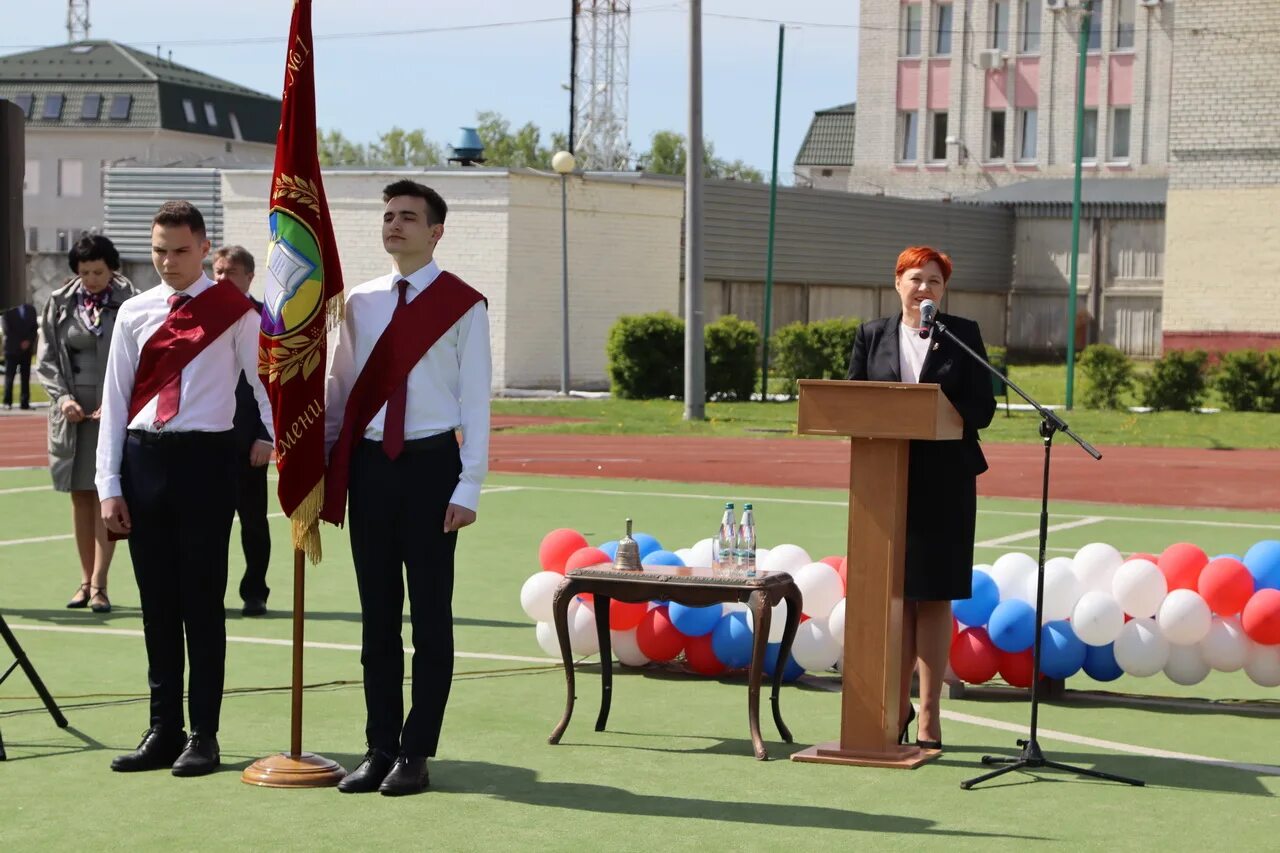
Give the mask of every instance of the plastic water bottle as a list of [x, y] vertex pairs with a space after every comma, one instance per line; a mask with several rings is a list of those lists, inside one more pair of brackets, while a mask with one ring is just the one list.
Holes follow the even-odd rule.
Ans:
[[730, 502], [726, 504], [714, 542], [713, 561], [713, 567], [725, 569], [734, 568], [736, 561], [736, 531], [737, 527], [734, 509], [734, 504]]
[[736, 552], [738, 568], [748, 576], [756, 576], [756, 549], [757, 537], [752, 504], [748, 503], [744, 507], [738, 530]]

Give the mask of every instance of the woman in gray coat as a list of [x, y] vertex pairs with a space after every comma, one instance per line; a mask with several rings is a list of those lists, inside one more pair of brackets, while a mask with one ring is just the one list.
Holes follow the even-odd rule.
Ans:
[[43, 311], [40, 328], [42, 341], [37, 368], [38, 378], [50, 397], [48, 452], [54, 489], [71, 493], [75, 539], [81, 565], [81, 583], [67, 608], [91, 608], [94, 612], [110, 612], [111, 606], [107, 594], [107, 576], [116, 543], [109, 540], [101, 517], [95, 482], [95, 464], [104, 373], [117, 311], [122, 302], [137, 293], [131, 282], [119, 273], [120, 257], [110, 240], [100, 235], [87, 235], [78, 240], [67, 256], [75, 277], [52, 294]]

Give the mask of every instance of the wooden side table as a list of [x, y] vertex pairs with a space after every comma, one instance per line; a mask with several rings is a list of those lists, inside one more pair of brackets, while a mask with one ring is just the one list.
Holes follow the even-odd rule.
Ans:
[[566, 673], [567, 695], [564, 714], [548, 739], [550, 744], [558, 744], [570, 721], [575, 703], [575, 674], [567, 620], [568, 607], [576, 594], [592, 593], [602, 667], [602, 701], [594, 730], [604, 731], [610, 710], [612, 686], [612, 663], [609, 622], [610, 600], [633, 603], [654, 600], [673, 601], [693, 607], [736, 601], [748, 603], [754, 616], [754, 645], [749, 671], [748, 700], [749, 728], [756, 758], [765, 761], [768, 757], [760, 731], [759, 698], [772, 607], [782, 600], [788, 603], [787, 616], [773, 680], [771, 700], [774, 722], [785, 743], [793, 739], [780, 714], [779, 697], [783, 671], [788, 660], [802, 609], [802, 595], [789, 574], [763, 572], [751, 577], [730, 571], [673, 567], [670, 573], [623, 571], [606, 568], [570, 570], [556, 593], [553, 604], [555, 625]]

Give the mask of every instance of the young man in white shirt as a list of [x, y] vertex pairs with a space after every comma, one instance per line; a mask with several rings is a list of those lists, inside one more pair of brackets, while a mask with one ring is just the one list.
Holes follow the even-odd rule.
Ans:
[[[123, 303], [118, 313], [106, 367], [96, 477], [104, 522], [114, 538], [128, 537], [142, 607], [150, 689], [150, 726], [137, 750], [114, 759], [111, 769], [122, 772], [170, 768], [175, 776], [205, 775], [218, 768], [220, 757], [217, 739], [224, 677], [226, 635], [223, 602], [227, 579], [227, 551], [235, 503], [236, 445], [232, 428], [236, 386], [242, 371], [251, 378], [262, 423], [272, 425], [270, 405], [257, 376], [259, 314], [231, 282], [213, 283], [202, 271], [209, 247], [201, 212], [188, 202], [166, 202], [152, 221], [152, 255], [163, 283]], [[190, 673], [188, 703], [192, 734], [188, 739], [183, 724], [184, 633]], [[270, 452], [270, 440], [257, 443], [256, 453]]]
[[[362, 660], [367, 714], [365, 760], [338, 785], [343, 793], [414, 794], [428, 787], [427, 758], [435, 754], [452, 677], [453, 645], [451, 604], [457, 531], [475, 521], [481, 484], [487, 471], [491, 361], [487, 305], [480, 294], [436, 264], [433, 251], [443, 236], [447, 205], [433, 189], [404, 179], [384, 189], [383, 240], [395, 271], [350, 290], [326, 386], [326, 443], [330, 450], [323, 519], [340, 524], [349, 483], [351, 543], [362, 609]], [[403, 653], [401, 629], [406, 577], [413, 633], [412, 704], [407, 717], [403, 714]]]

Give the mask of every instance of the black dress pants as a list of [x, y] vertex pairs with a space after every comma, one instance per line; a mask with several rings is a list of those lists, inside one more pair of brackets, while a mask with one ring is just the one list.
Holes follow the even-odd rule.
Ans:
[[245, 571], [239, 586], [239, 597], [245, 601], [252, 599], [267, 601], [270, 590], [265, 582], [271, 550], [269, 525], [267, 520], [268, 500], [267, 474], [269, 465], [253, 466], [248, 463], [249, 447], [238, 447], [235, 452], [240, 455], [237, 464], [239, 473], [237, 485], [236, 512], [240, 521], [241, 543], [245, 561]]
[[29, 353], [20, 353], [5, 356], [3, 400], [4, 405], [9, 406], [13, 405], [13, 388], [15, 376], [20, 380], [19, 403], [21, 408], [30, 408], [30, 377], [32, 357]]
[[[416, 756], [435, 755], [451, 683], [453, 667], [452, 597], [457, 533], [443, 534], [443, 520], [462, 468], [454, 434], [446, 434], [408, 442], [395, 462], [386, 458], [380, 442], [361, 440], [353, 453], [349, 490], [349, 528], [362, 614], [362, 663], [367, 714], [366, 735], [369, 747]], [[411, 707], [406, 719], [403, 709], [404, 653], [402, 643], [402, 618], [406, 577], [408, 590], [413, 644]]]
[[184, 636], [190, 669], [188, 704], [192, 731], [212, 736], [218, 731], [224, 680], [226, 638], [224, 600], [227, 581], [227, 556], [236, 491], [235, 443], [232, 433], [183, 432], [154, 434], [129, 431], [122, 459], [122, 489], [133, 523], [128, 544], [141, 599], [151, 698], [151, 725], [183, 727]]

